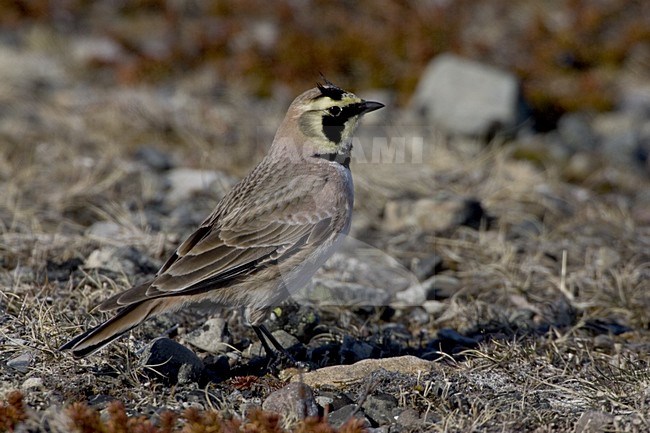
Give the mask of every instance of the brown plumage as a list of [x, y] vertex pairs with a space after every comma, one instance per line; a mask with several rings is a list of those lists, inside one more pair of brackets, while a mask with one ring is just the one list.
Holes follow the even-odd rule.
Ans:
[[75, 357], [85, 356], [101, 348], [151, 316], [179, 309], [188, 304], [207, 300], [227, 308], [241, 308], [265, 346], [264, 335], [277, 345], [263, 325], [269, 310], [307, 282], [313, 274], [334, 251], [349, 230], [353, 203], [353, 189], [349, 163], [353, 134], [362, 115], [383, 107], [380, 103], [365, 101], [328, 82], [305, 92], [294, 100], [277, 132], [268, 155], [220, 201], [211, 215], [177, 249], [150, 281], [122, 292], [102, 302], [98, 307], [100, 311], [118, 310], [114, 317], [76, 337], [62, 346], [59, 350], [71, 350]]

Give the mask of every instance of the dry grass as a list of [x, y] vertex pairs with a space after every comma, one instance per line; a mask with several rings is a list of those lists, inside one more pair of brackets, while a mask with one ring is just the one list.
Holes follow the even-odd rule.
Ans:
[[[443, 355], [430, 372], [417, 377], [391, 376], [380, 372], [363, 387], [396, 395], [402, 408], [411, 407], [428, 418], [415, 429], [437, 431], [569, 431], [588, 424], [605, 431], [644, 431], [648, 429], [649, 387], [650, 230], [634, 213], [650, 183], [645, 175], [603, 161], [587, 180], [571, 183], [553, 160], [522, 158], [522, 143], [493, 143], [486, 147], [475, 141], [447, 141], [420, 127], [403, 126], [397, 119], [390, 125], [381, 125], [373, 132], [390, 136], [423, 136], [426, 151], [422, 162], [399, 164], [353, 164], [357, 190], [357, 218], [369, 222], [359, 233], [360, 239], [408, 265], [409, 259], [435, 253], [443, 257], [444, 274], [459, 279], [459, 289], [425, 322], [414, 320], [416, 308], [397, 310], [391, 319], [408, 329], [411, 347], [432, 343], [441, 328], [451, 328], [482, 342], [476, 349]], [[92, 309], [100, 300], [150, 275], [189, 228], [174, 220], [173, 211], [160, 202], [161, 176], [134, 156], [143, 145], [164, 150], [178, 166], [220, 170], [241, 177], [263, 153], [283, 108], [226, 91], [219, 96], [177, 88], [165, 95], [152, 86], [126, 90], [106, 89], [59, 74], [56, 68], [24, 68], [21, 75], [10, 74], [13, 65], [26, 60], [21, 52], [10, 52], [0, 62], [0, 87], [0, 104], [5, 108], [0, 123], [0, 394], [6, 402], [0, 408], [0, 431], [22, 422], [21, 409], [35, 426], [62, 426], [60, 407], [76, 412], [79, 422], [98, 422], [97, 412], [74, 402], [88, 402], [100, 411], [112, 400], [124, 401], [125, 413], [117, 404], [110, 405], [114, 423], [159, 422], [161, 407], [183, 416], [187, 426], [215, 413], [187, 411], [188, 407], [234, 414], [245, 423], [244, 411], [280, 385], [276, 378], [260, 378], [257, 386], [241, 390], [232, 382], [167, 387], [145, 376], [136, 355], [146, 342], [170, 329], [181, 337], [202, 325], [204, 314], [178, 314], [151, 321], [99, 354], [78, 362], [55, 350], [64, 340], [101, 319]], [[385, 202], [402, 197], [427, 197], [442, 193], [476, 197], [496, 222], [477, 230], [461, 226], [448, 233], [422, 233], [415, 230], [390, 235], [381, 229]], [[382, 324], [383, 310], [322, 309], [323, 339], [338, 339], [345, 333], [369, 341]], [[123, 248], [133, 248], [145, 264], [111, 271], [83, 266], [93, 251], [108, 248], [119, 258]], [[89, 236], [88, 231], [95, 222], [111, 222], [120, 228], [120, 236], [110, 239]], [[206, 215], [220, 193], [207, 191], [192, 201]], [[5, 364], [21, 354], [32, 357], [26, 372], [18, 372]], [[237, 338], [252, 337], [234, 318], [229, 318]], [[39, 82], [48, 84], [36, 98], [33, 91]], [[23, 388], [23, 403], [11, 390]], [[357, 388], [346, 391], [360, 400]], [[313, 425], [293, 431], [314, 431]]]

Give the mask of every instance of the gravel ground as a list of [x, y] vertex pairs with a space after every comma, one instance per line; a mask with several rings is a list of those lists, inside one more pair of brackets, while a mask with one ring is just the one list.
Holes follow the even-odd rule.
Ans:
[[[24, 395], [25, 431], [66, 431], [83, 410], [72, 403], [84, 402], [107, 418], [116, 411], [111, 402], [121, 401], [128, 416], [143, 416], [164, 425], [163, 409], [185, 414], [176, 425], [191, 431], [192, 410], [218, 411], [226, 419], [255, 419], [255, 408], [282, 414], [281, 424], [290, 429], [305, 415], [318, 415], [337, 427], [353, 418], [374, 431], [648, 431], [650, 399], [650, 194], [647, 165], [617, 160], [604, 150], [571, 149], [561, 132], [521, 134], [507, 140], [448, 137], [420, 123], [408, 107], [387, 106], [383, 118], [363, 125], [352, 166], [356, 193], [355, 217], [349, 243], [320, 270], [308, 288], [275, 310], [268, 326], [308, 371], [266, 362], [253, 333], [236, 313], [198, 308], [153, 319], [99, 353], [79, 361], [55, 350], [61, 343], [102, 318], [91, 307], [112, 294], [151, 276], [175, 247], [210, 211], [222, 195], [262, 157], [291, 98], [257, 99], [236, 86], [227, 86], [202, 70], [169, 84], [117, 87], [88, 79], [78, 61], [27, 45], [20, 48], [5, 42], [0, 43], [0, 392], [0, 429], [8, 418], [12, 389]], [[405, 159], [381, 152], [373, 159], [378, 137], [405, 138]], [[609, 132], [613, 114], [588, 116], [585, 124], [596, 134]], [[162, 352], [179, 364], [161, 366], [155, 360]]]

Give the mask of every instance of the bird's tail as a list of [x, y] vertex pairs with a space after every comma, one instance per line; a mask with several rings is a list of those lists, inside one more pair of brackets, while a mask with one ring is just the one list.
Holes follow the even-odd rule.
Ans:
[[91, 329], [79, 335], [60, 347], [59, 350], [71, 350], [74, 357], [79, 358], [86, 356], [98, 350], [108, 344], [139, 324], [156, 312], [161, 303], [160, 300], [149, 300], [125, 306], [114, 317]]

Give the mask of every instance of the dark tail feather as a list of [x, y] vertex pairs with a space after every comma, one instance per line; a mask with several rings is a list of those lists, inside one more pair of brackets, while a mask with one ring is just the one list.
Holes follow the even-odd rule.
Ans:
[[151, 316], [158, 305], [160, 301], [154, 300], [126, 306], [121, 310], [112, 318], [94, 328], [87, 331], [74, 338], [60, 347], [60, 351], [71, 350], [74, 357], [79, 358], [86, 356], [105, 346], [133, 328]]

